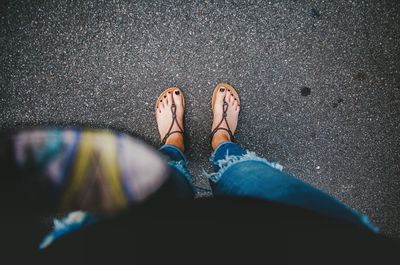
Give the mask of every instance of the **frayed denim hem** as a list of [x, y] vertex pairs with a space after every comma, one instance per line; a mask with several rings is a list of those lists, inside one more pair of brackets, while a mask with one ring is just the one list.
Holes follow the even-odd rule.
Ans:
[[173, 160], [168, 162], [168, 165], [176, 170], [183, 175], [184, 175], [187, 180], [191, 183], [192, 181], [192, 175], [188, 172], [187, 167], [187, 162], [184, 160], [177, 161]]
[[215, 156], [215, 155], [221, 147], [222, 149], [224, 145], [228, 145], [233, 143], [229, 141], [224, 141], [226, 142], [223, 142], [217, 146], [217, 147], [213, 152], [210, 159], [211, 163], [214, 160]]
[[361, 219], [364, 224], [371, 230], [375, 233], [379, 233], [380, 229], [372, 223], [368, 217], [369, 216], [363, 215], [361, 215]]
[[[231, 155], [229, 155], [228, 151], [224, 159], [219, 159], [221, 160], [216, 161], [216, 163], [220, 169], [218, 172], [212, 173], [208, 173], [204, 171], [203, 174], [211, 180], [212, 182], [217, 183], [220, 179], [224, 172], [231, 166], [241, 162], [248, 161], [255, 161], [262, 162], [276, 169], [281, 171], [283, 170], [283, 166], [276, 162], [270, 162], [265, 159], [258, 156], [253, 152], [248, 151], [243, 155], [239, 156]], [[214, 159], [214, 154], [210, 159], [212, 163]]]
[[67, 216], [61, 219], [54, 219], [53, 222], [54, 227], [52, 231], [43, 238], [39, 245], [39, 249], [42, 250], [51, 245], [54, 241], [63, 236], [88, 225], [96, 222], [98, 220], [94, 216], [87, 212], [81, 211], [73, 211], [75, 212], [70, 212]]

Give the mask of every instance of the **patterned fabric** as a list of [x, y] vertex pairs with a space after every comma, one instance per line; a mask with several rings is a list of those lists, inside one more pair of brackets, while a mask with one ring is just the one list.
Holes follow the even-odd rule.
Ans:
[[144, 143], [123, 133], [117, 133], [108, 130], [78, 129], [36, 129], [21, 131], [14, 136], [14, 151], [17, 165], [25, 177], [35, 178], [40, 185], [53, 187], [51, 193], [55, 195], [60, 210], [67, 211], [78, 209], [98, 214], [112, 214], [117, 211], [125, 209], [129, 204], [142, 201], [161, 186], [167, 178], [167, 165], [157, 152]]

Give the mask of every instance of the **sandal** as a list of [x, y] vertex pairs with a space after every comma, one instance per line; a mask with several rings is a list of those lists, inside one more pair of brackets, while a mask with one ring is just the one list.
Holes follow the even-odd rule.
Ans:
[[[177, 133], [181, 133], [183, 136], [184, 131], [180, 125], [179, 124], [176, 117], [176, 107], [173, 96], [172, 98], [172, 103], [171, 107], [172, 117], [172, 122], [167, 132], [163, 138], [161, 142], [162, 145], [165, 145], [166, 141], [171, 135]], [[175, 90], [179, 90], [182, 96], [183, 106], [184, 110], [185, 108], [185, 101], [184, 96], [182, 90], [177, 87], [170, 87], [163, 91], [158, 98], [155, 105], [155, 110], [157, 113], [157, 107], [164, 97], [167, 93], [171, 92], [171, 93]], [[179, 129], [180, 130], [171, 131], [173, 127], [174, 123], [176, 123]]]
[[[227, 131], [230, 137], [230, 141], [233, 142], [235, 141], [234, 135], [231, 130], [229, 126], [228, 122], [226, 118], [227, 117], [228, 103], [224, 101], [223, 108], [223, 116], [221, 120], [216, 127], [212, 130], [211, 135], [211, 143], [213, 138], [213, 137], [217, 131], [222, 130]], [[212, 101], [212, 111], [214, 115], [215, 107], [214, 109], [215, 101], [217, 94], [220, 90], [222, 88], [226, 88], [227, 92], [232, 94], [237, 100], [240, 107], [240, 100], [239, 95], [235, 89], [233, 87], [226, 83], [219, 83], [215, 88], [213, 92]], [[225, 121], [227, 128], [220, 128], [221, 124]]]

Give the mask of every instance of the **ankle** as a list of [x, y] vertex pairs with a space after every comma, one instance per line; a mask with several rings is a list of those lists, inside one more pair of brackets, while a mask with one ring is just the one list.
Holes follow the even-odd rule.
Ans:
[[219, 131], [214, 134], [211, 144], [212, 150], [215, 150], [221, 143], [226, 142], [230, 142], [230, 137], [228, 133], [224, 131]]
[[178, 148], [183, 152], [185, 151], [184, 143], [183, 140], [183, 136], [180, 134], [174, 134], [176, 135], [172, 135], [166, 140], [166, 144], [171, 145], [172, 145]]

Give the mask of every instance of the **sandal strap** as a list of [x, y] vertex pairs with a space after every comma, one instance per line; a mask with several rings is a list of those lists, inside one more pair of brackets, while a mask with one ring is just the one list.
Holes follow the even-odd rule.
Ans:
[[[231, 130], [228, 123], [227, 118], [227, 111], [229, 106], [227, 102], [225, 101], [224, 100], [223, 109], [223, 116], [221, 120], [218, 124], [213, 130], [211, 133], [211, 143], [213, 138], [213, 137], [217, 131], [222, 130], [227, 131], [230, 137], [230, 141], [233, 142], [235, 141], [234, 135]], [[225, 121], [227, 128], [220, 128], [221, 124]]]
[[164, 137], [162, 141], [162, 145], [165, 145], [166, 141], [168, 138], [169, 137], [173, 134], [178, 133], [183, 134], [183, 132], [181, 131], [174, 131], [167, 133]]
[[[179, 124], [177, 120], [176, 113], [176, 103], [175, 105], [174, 100], [172, 97], [173, 102], [171, 106], [171, 110], [173, 119], [171, 124], [169, 128], [167, 133], [166, 134], [163, 138], [161, 143], [164, 145], [169, 136], [170, 136], [175, 133], [179, 133], [183, 134], [184, 133], [183, 130]], [[176, 123], [179, 129], [179, 132], [178, 130], [174, 131], [171, 132], [171, 131], [173, 127], [174, 123]]]
[[225, 128], [217, 128], [213, 130], [211, 134], [211, 143], [213, 138], [213, 137], [216, 132], [220, 130], [222, 130], [227, 131], [230, 137], [230, 141], [233, 142], [235, 142], [235, 138], [231, 131]]

